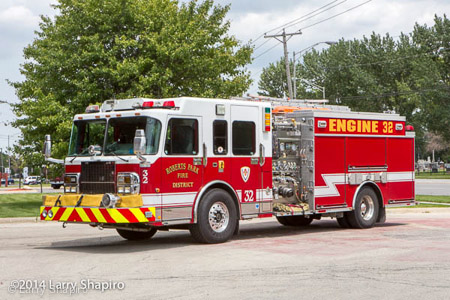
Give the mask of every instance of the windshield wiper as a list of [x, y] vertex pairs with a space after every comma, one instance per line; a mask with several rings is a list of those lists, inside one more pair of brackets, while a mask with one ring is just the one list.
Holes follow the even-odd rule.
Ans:
[[113, 151], [107, 154], [112, 154], [120, 159], [125, 162], [129, 162], [129, 160], [123, 158], [118, 155]]

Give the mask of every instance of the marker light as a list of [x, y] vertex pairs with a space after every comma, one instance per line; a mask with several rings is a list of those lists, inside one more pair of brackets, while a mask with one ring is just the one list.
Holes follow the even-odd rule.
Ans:
[[408, 131], [414, 131], [414, 127], [411, 125], [406, 125], [405, 130]]
[[269, 132], [271, 129], [270, 110], [272, 110], [269, 107], [265, 107], [267, 108], [264, 108], [264, 132]]

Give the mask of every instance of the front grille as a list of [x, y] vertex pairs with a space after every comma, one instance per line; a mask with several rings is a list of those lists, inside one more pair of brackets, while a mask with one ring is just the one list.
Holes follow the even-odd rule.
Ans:
[[80, 183], [80, 192], [84, 194], [94, 194], [115, 193], [115, 166], [114, 162], [82, 162], [81, 166]]

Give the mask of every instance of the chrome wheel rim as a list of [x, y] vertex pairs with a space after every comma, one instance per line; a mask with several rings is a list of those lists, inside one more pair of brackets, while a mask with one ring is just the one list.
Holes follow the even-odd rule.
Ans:
[[228, 226], [230, 218], [229, 212], [226, 206], [223, 202], [215, 202], [211, 207], [209, 211], [209, 223], [212, 230], [218, 233], [223, 232]]
[[361, 216], [365, 221], [371, 220], [374, 214], [375, 208], [373, 198], [368, 195], [364, 195], [361, 202], [360, 209]]

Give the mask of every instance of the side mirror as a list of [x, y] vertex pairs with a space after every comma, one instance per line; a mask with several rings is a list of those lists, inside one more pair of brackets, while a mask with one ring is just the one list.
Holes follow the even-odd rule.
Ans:
[[134, 150], [133, 148], [134, 154], [136, 154], [138, 156], [145, 154], [146, 142], [145, 131], [142, 129], [137, 129], [135, 133], [134, 142]]
[[49, 135], [45, 135], [45, 139], [44, 143], [43, 152], [45, 157], [48, 158], [51, 156], [51, 136]]

